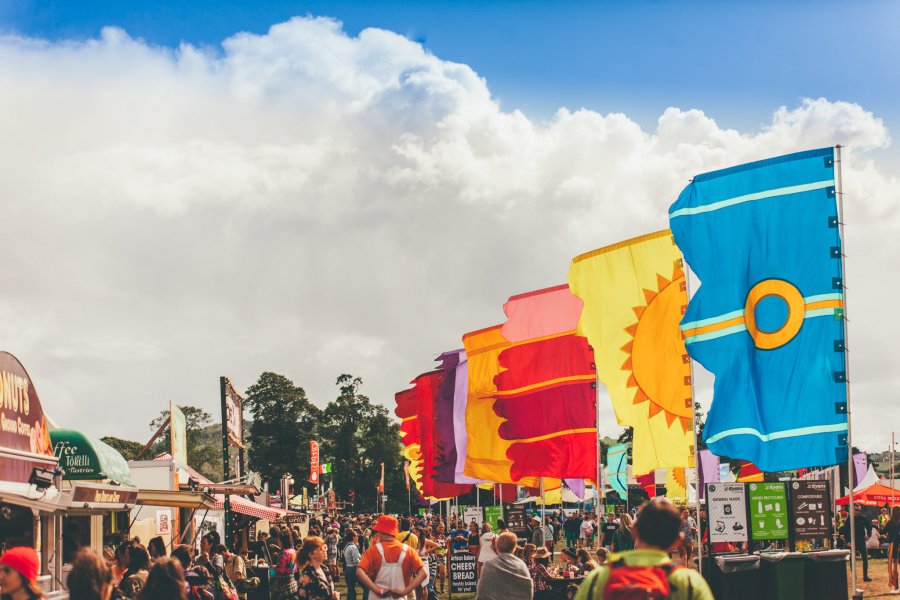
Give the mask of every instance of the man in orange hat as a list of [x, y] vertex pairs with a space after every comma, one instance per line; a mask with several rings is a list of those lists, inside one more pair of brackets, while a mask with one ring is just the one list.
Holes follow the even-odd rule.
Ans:
[[427, 575], [422, 561], [415, 548], [402, 544], [396, 539], [399, 534], [398, 520], [394, 517], [389, 515], [381, 515], [372, 529], [376, 535], [373, 543], [361, 558], [357, 568], [357, 579], [379, 598], [404, 598], [413, 593], [424, 581]]
[[0, 587], [4, 598], [10, 598], [14, 600], [24, 600], [30, 598], [43, 598], [43, 595], [36, 583], [39, 572], [39, 561], [38, 556], [34, 548], [24, 546], [9, 548], [0, 558]]

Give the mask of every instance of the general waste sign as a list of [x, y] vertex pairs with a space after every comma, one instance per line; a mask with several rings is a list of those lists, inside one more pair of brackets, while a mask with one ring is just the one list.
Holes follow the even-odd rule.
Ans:
[[778, 482], [774, 483], [752, 483], [748, 485], [751, 533], [754, 540], [787, 540], [789, 524], [786, 491], [784, 483]]
[[743, 542], [748, 540], [747, 529], [746, 498], [745, 486], [741, 483], [712, 483], [706, 485], [707, 502], [709, 510], [710, 542], [714, 543], [729, 542]]
[[450, 582], [451, 594], [462, 593], [472, 593], [476, 592], [477, 582], [476, 568], [477, 558], [473, 555], [467, 552], [454, 553], [450, 557]]
[[794, 534], [796, 539], [816, 539], [831, 536], [831, 522], [828, 481], [808, 480], [810, 481], [794, 481], [790, 483], [791, 489], [791, 504]]

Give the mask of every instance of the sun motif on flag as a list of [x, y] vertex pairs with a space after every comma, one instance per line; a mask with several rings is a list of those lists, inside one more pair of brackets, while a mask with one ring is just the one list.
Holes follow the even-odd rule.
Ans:
[[620, 369], [629, 373], [626, 387], [635, 388], [634, 404], [649, 403], [649, 417], [663, 413], [669, 427], [677, 420], [685, 432], [691, 430], [692, 401], [689, 360], [682, 337], [679, 324], [686, 307], [687, 298], [684, 274], [680, 260], [675, 262], [670, 280], [658, 273], [656, 289], [644, 289], [645, 304], [632, 308], [638, 320], [625, 329], [632, 339], [620, 349], [628, 355]]

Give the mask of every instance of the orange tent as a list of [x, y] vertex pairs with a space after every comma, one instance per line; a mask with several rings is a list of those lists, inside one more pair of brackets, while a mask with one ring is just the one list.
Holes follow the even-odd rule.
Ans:
[[[900, 503], [900, 490], [877, 483], [854, 493], [854, 503], [866, 506], [881, 506], [885, 504]], [[849, 504], [849, 495], [835, 501], [835, 505], [845, 505]]]

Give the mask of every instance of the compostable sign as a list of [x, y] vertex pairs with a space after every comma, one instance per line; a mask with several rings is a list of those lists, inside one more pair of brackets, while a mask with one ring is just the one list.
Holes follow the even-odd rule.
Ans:
[[788, 539], [788, 529], [789, 525], [786, 489], [784, 483], [778, 482], [769, 483], [750, 483], [748, 487], [751, 533], [753, 540], [783, 540]]

